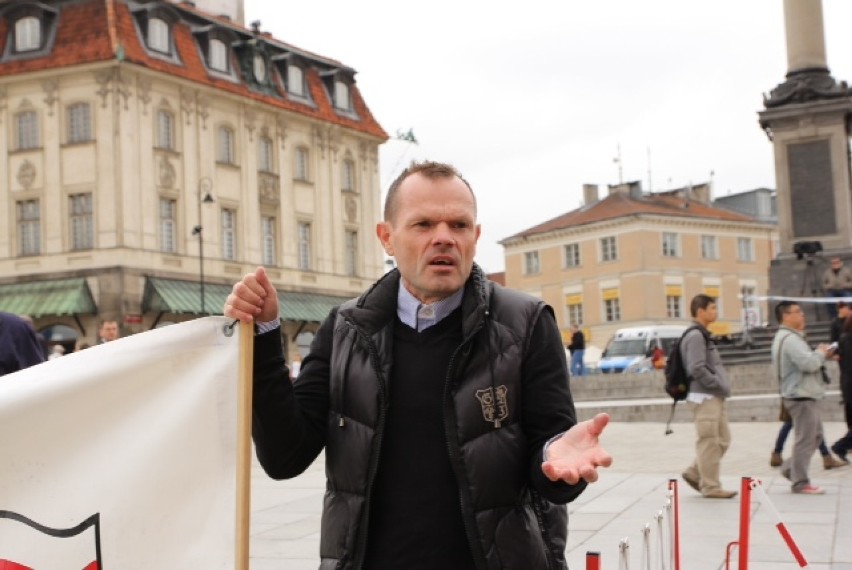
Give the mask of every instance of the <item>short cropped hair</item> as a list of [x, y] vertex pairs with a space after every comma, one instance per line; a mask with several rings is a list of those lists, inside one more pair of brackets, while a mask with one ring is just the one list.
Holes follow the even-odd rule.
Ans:
[[445, 178], [458, 177], [469, 188], [474, 204], [474, 214], [476, 214], [476, 198], [470, 185], [455, 167], [449, 164], [430, 161], [418, 162], [414, 161], [404, 170], [403, 170], [390, 186], [385, 200], [384, 213], [384, 221], [392, 221], [396, 214], [396, 200], [399, 187], [406, 178], [414, 174], [419, 174], [431, 180]]
[[692, 300], [690, 304], [690, 312], [692, 317], [696, 317], [698, 310], [703, 309], [707, 309], [708, 306], [716, 302], [715, 298], [712, 297], [705, 294], [697, 294]]
[[783, 300], [776, 304], [774, 311], [775, 316], [778, 323], [781, 323], [785, 314], [789, 313], [793, 306], [798, 306], [798, 303], [788, 300]]

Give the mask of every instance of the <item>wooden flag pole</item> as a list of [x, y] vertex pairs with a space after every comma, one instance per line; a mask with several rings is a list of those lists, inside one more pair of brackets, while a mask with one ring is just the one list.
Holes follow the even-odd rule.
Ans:
[[239, 382], [238, 393], [237, 430], [236, 519], [235, 570], [249, 570], [249, 563], [251, 471], [251, 449], [252, 391], [254, 327], [253, 323], [240, 322], [239, 339]]

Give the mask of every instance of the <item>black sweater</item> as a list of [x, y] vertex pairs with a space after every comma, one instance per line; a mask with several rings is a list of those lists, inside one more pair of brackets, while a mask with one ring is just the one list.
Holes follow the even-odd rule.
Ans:
[[419, 333], [396, 319], [394, 331], [394, 371], [389, 382], [389, 403], [386, 432], [382, 442], [380, 462], [375, 482], [365, 569], [370, 570], [424, 569], [467, 570], [474, 567], [462, 520], [458, 486], [453, 474], [442, 417], [442, 397], [452, 352], [461, 342], [461, 311], [457, 310], [441, 322]]

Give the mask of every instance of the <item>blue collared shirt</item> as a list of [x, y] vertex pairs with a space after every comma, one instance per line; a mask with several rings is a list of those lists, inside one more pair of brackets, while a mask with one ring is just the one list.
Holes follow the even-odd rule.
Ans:
[[400, 279], [398, 294], [397, 314], [401, 322], [420, 332], [438, 323], [461, 305], [464, 289], [460, 289], [449, 297], [428, 305], [424, 305], [409, 292]]

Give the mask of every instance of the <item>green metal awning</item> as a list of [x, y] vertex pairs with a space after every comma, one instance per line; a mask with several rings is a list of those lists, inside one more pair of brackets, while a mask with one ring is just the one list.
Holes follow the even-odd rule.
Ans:
[[351, 297], [340, 297], [306, 293], [278, 291], [279, 305], [279, 317], [285, 321], [308, 322], [322, 322], [333, 308], [348, 300]]
[[[179, 314], [202, 314], [199, 282], [148, 277], [146, 282], [143, 300], [143, 312], [157, 312]], [[282, 320], [300, 322], [322, 322], [332, 309], [349, 298], [309, 293], [279, 291], [279, 316]], [[232, 289], [230, 285], [205, 283], [205, 314], [221, 314], [226, 300]]]
[[146, 281], [143, 297], [142, 309], [144, 313], [153, 312], [179, 314], [216, 314], [221, 315], [226, 298], [231, 291], [231, 286], [209, 283], [204, 284], [204, 311], [201, 305], [201, 291], [199, 282], [156, 278], [148, 277]]
[[36, 318], [44, 316], [57, 316], [87, 314], [97, 314], [97, 308], [90, 289], [84, 277], [0, 285], [0, 311], [29, 316]]

